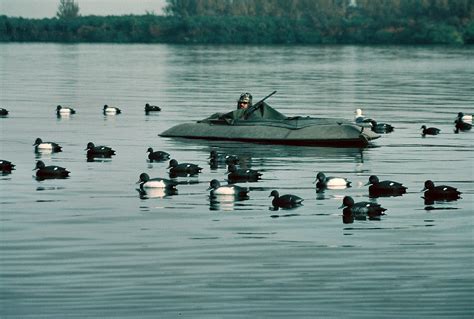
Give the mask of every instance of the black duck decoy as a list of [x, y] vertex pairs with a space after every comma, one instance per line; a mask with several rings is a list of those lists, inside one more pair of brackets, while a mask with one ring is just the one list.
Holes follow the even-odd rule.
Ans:
[[60, 152], [62, 151], [62, 147], [58, 144], [54, 142], [43, 142], [41, 138], [37, 138], [34, 143], [33, 146], [35, 146], [35, 152]]
[[69, 171], [62, 167], [53, 165], [47, 166], [45, 165], [43, 161], [39, 160], [41, 161], [37, 161], [35, 168], [32, 170], [36, 170], [36, 177], [39, 179], [46, 179], [61, 178], [65, 178], [69, 177], [70, 171]]
[[301, 198], [295, 195], [289, 194], [287, 194], [280, 196], [278, 191], [273, 189], [271, 193], [270, 193], [269, 197], [273, 197], [272, 202], [272, 206], [275, 208], [293, 208], [299, 206], [301, 206], [304, 199]]
[[379, 178], [375, 175], [371, 175], [369, 178], [369, 182], [365, 185], [369, 185], [369, 194], [374, 197], [381, 196], [394, 196], [401, 195], [406, 193], [407, 187], [403, 186], [401, 183], [389, 180], [379, 181]]
[[457, 190], [457, 188], [445, 185], [435, 186], [434, 182], [430, 180], [426, 180], [424, 184], [424, 188], [420, 191], [424, 191], [424, 198], [430, 200], [455, 200], [460, 198], [461, 192]]
[[155, 162], [153, 161], [159, 162], [168, 160], [170, 158], [170, 154], [166, 152], [162, 151], [154, 151], [153, 148], [149, 147], [147, 150], [148, 156], [148, 160], [149, 158], [150, 162]]
[[426, 127], [426, 125], [422, 125], [421, 127], [422, 131], [422, 136], [429, 135], [438, 135], [441, 131], [440, 129], [433, 127]]

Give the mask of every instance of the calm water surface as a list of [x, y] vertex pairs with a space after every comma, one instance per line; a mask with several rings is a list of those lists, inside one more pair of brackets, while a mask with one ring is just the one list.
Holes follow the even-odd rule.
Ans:
[[[0, 157], [18, 165], [11, 175], [0, 175], [0, 318], [56, 317], [243, 318], [261, 317], [380, 318], [472, 318], [474, 314], [473, 246], [474, 174], [473, 132], [453, 134], [453, 122], [457, 112], [474, 113], [474, 48], [376, 47], [213, 46], [0, 44], [0, 106], [10, 109], [10, 116], [0, 119], [1, 136]], [[267, 102], [287, 115], [308, 115], [352, 119], [355, 108], [362, 108], [366, 115], [395, 126], [394, 133], [385, 134], [366, 149], [297, 147], [177, 140], [157, 137], [159, 133], [175, 124], [198, 120], [214, 113], [233, 109], [240, 93], [250, 91], [256, 100], [277, 89], [278, 93]], [[207, 189], [210, 179], [226, 180], [225, 167], [211, 170], [207, 158], [211, 150], [239, 155], [244, 166], [263, 171], [263, 180], [245, 185], [251, 188], [248, 200], [211, 202]], [[154, 177], [167, 177], [167, 163], [149, 163], [145, 154], [148, 147], [168, 152], [180, 162], [195, 162], [204, 168], [199, 177], [179, 178], [178, 195], [168, 196], [157, 191], [144, 197], [136, 191], [139, 173], [145, 172]], [[339, 207], [345, 194], [360, 200], [375, 200], [389, 210], [381, 219], [344, 224]], [[459, 201], [425, 204], [420, 192], [426, 179], [460, 188], [463, 193]], [[370, 174], [405, 183], [409, 192], [401, 197], [369, 198], [366, 183]], [[316, 193], [313, 182], [318, 172], [347, 177], [353, 184], [352, 188]], [[32, 170], [39, 158], [49, 165], [61, 165], [72, 172], [69, 179], [37, 181]], [[304, 206], [291, 210], [270, 211], [271, 189], [304, 197]], [[118, 153], [112, 159], [86, 162], [85, 147], [88, 141], [113, 147]], [[32, 144], [37, 137], [63, 145], [63, 153], [35, 154]], [[78, 113], [68, 118], [56, 118], [55, 109], [58, 104], [74, 106]], [[421, 138], [420, 125], [440, 127], [441, 135]], [[104, 103], [120, 107], [124, 113], [114, 117], [101, 114]], [[143, 108], [146, 102], [163, 106], [160, 114], [145, 115]]]

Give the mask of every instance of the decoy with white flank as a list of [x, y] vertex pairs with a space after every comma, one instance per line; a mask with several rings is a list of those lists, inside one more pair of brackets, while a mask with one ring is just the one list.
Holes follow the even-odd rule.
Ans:
[[41, 179], [52, 178], [65, 178], [69, 177], [70, 171], [69, 171], [62, 167], [53, 165], [47, 166], [45, 165], [43, 161], [39, 160], [41, 161], [37, 161], [35, 168], [32, 170], [36, 170], [36, 174], [37, 178]]
[[62, 147], [58, 144], [54, 142], [43, 142], [41, 138], [37, 138], [34, 143], [33, 146], [35, 146], [35, 152], [60, 152], [62, 151]]
[[434, 182], [430, 180], [426, 180], [424, 184], [424, 188], [420, 191], [424, 192], [424, 198], [430, 200], [455, 200], [460, 198], [461, 192], [457, 190], [457, 188], [445, 185], [435, 186]]
[[346, 179], [347, 178], [337, 177], [326, 177], [326, 176], [323, 172], [319, 172], [316, 177], [315, 184], [316, 182], [316, 188], [321, 190], [324, 189], [344, 189], [351, 186], [351, 182]]
[[470, 116], [470, 120], [469, 122], [469, 117], [460, 112], [457, 117], [455, 121], [454, 120], [455, 126], [455, 133], [457, 133], [460, 131], [468, 131], [472, 129], [472, 116]]
[[464, 112], [459, 112], [457, 118], [463, 120], [461, 121], [472, 123], [473, 117], [473, 115], [467, 114], [462, 113]]
[[148, 158], [149, 159], [151, 163], [152, 162], [156, 161], [157, 162], [168, 160], [170, 158], [170, 154], [166, 152], [162, 151], [154, 151], [152, 147], [147, 148]]
[[295, 195], [289, 194], [287, 194], [280, 196], [278, 191], [276, 190], [272, 190], [272, 191], [269, 196], [269, 197], [273, 197], [272, 204], [273, 208], [293, 208], [299, 206], [301, 206], [304, 199], [301, 198]]
[[426, 125], [422, 125], [421, 127], [422, 131], [422, 136], [429, 135], [438, 135], [441, 131], [440, 129], [433, 127], [426, 127]]
[[231, 195], [237, 197], [246, 197], [249, 191], [248, 188], [247, 188], [232, 184], [225, 185], [221, 185], [219, 181], [215, 179], [214, 179], [210, 181], [210, 187], [206, 190], [211, 190], [210, 195], [211, 193], [211, 197], [214, 197], [220, 195]]
[[57, 105], [56, 112], [58, 116], [67, 116], [71, 114], [75, 114], [77, 112], [72, 108], [68, 107], [64, 107], [60, 105]]
[[400, 183], [389, 180], [379, 181], [379, 178], [375, 175], [371, 175], [369, 178], [369, 182], [365, 185], [369, 185], [369, 194], [374, 197], [379, 196], [394, 196], [401, 195], [406, 193], [407, 188]]
[[150, 178], [148, 174], [146, 173], [141, 173], [139, 177], [139, 181], [137, 182], [142, 190], [148, 188], [160, 188], [171, 189], [175, 189], [178, 184], [177, 182], [172, 180], [161, 178]]
[[121, 110], [119, 108], [106, 105], [104, 105], [103, 108], [103, 113], [106, 115], [111, 115], [120, 114], [121, 112]]

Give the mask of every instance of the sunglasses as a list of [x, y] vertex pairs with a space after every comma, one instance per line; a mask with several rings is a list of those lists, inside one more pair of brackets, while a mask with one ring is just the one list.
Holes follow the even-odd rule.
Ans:
[[238, 103], [240, 104], [248, 104], [248, 102], [241, 101], [241, 102]]

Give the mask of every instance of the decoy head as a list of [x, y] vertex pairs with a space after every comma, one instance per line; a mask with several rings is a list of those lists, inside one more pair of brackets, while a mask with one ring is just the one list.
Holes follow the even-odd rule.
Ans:
[[95, 146], [93, 142], [89, 142], [87, 145], [85, 150], [88, 150], [94, 148]]
[[42, 143], [42, 139], [41, 138], [37, 138], [34, 143], [33, 146], [34, 146], [38, 145]]
[[272, 190], [269, 196], [269, 197], [273, 197], [278, 198], [279, 196], [279, 192], [276, 190]]
[[210, 181], [210, 187], [206, 190], [217, 189], [219, 186], [220, 188], [220, 182], [216, 179], [214, 179]]
[[317, 180], [321, 182], [324, 182], [326, 178], [325, 174], [323, 172], [319, 172], [316, 177]]
[[168, 168], [176, 167], [178, 164], [177, 160], [173, 159], [172, 158], [169, 162], [169, 164]]
[[343, 204], [338, 208], [351, 207], [354, 205], [354, 201], [352, 197], [348, 196], [345, 196], [343, 199]]
[[43, 161], [40, 160], [36, 162], [36, 165], [34, 169], [32, 170], [41, 169], [45, 167], [45, 165]]
[[150, 179], [148, 174], [146, 173], [141, 173], [139, 177], [139, 181], [137, 183], [143, 182], [147, 182]]
[[434, 181], [428, 180], [426, 182], [425, 180], [424, 187], [421, 191], [429, 190], [434, 188], [435, 186], [433, 182]]
[[378, 177], [375, 175], [371, 175], [369, 178], [369, 182], [366, 184], [365, 185], [377, 184], [379, 181]]
[[147, 149], [147, 153], [153, 153], [153, 149], [154, 148], [150, 147]]
[[236, 171], [237, 169], [235, 165], [236, 164], [232, 164], [232, 163], [228, 165], [228, 169], [227, 172], [232, 173]]

